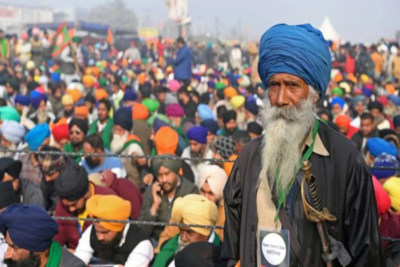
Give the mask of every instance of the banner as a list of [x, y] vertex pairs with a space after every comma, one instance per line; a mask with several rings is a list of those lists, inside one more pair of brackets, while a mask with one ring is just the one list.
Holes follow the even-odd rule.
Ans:
[[64, 49], [66, 47], [69, 45], [70, 39], [69, 32], [65, 22], [63, 22], [60, 26], [55, 33], [53, 37], [53, 51], [52, 55], [53, 57], [57, 57]]

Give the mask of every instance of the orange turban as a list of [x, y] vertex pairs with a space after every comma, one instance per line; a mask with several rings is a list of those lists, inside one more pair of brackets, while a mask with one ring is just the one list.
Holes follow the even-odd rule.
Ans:
[[385, 89], [389, 94], [393, 94], [396, 90], [395, 86], [391, 84], [387, 84], [385, 87]]
[[98, 89], [95, 91], [95, 95], [98, 102], [99, 101], [103, 99], [107, 99], [108, 98], [108, 94], [106, 90], [102, 89]]
[[228, 83], [228, 79], [221, 79], [221, 83], [222, 83], [226, 86], [228, 86], [229, 82]]
[[89, 67], [87, 68], [86, 68], [85, 73], [86, 75], [90, 75], [94, 72], [92, 72], [92, 68], [90, 67]]
[[[130, 216], [131, 212], [131, 203], [117, 196], [113, 195], [94, 195], [89, 198], [86, 204], [86, 209], [89, 216], [93, 218], [103, 219], [110, 220], [128, 220]], [[120, 232], [124, 229], [125, 225], [124, 223], [99, 222], [99, 224], [108, 230], [116, 232]]]
[[93, 76], [91, 75], [84, 75], [82, 78], [82, 82], [85, 86], [92, 87], [94, 85], [95, 81]]
[[76, 89], [71, 89], [66, 91], [66, 94], [72, 96], [72, 97], [74, 101], [74, 103], [76, 103], [81, 99], [83, 95], [82, 92]]
[[351, 73], [347, 75], [347, 80], [351, 81], [355, 84], [357, 84], [357, 79], [354, 75], [354, 74]]
[[143, 73], [142, 73], [138, 75], [137, 79], [139, 84], [141, 85], [145, 84], [146, 80], [146, 75]]
[[170, 127], [168, 126], [162, 126], [157, 132], [154, 138], [154, 141], [158, 155], [167, 154], [175, 154], [176, 148], [177, 150], [179, 138], [177, 132]]
[[337, 83], [342, 81], [343, 79], [343, 75], [341, 73], [337, 73], [334, 78], [333, 81]]
[[149, 111], [147, 108], [147, 107], [140, 103], [135, 103], [132, 109], [132, 119], [135, 120], [145, 120], [147, 119], [149, 115]]
[[100, 73], [100, 69], [98, 67], [94, 67], [92, 68], [93, 76], [94, 74], [97, 78]]
[[344, 128], [349, 129], [351, 121], [351, 118], [349, 116], [345, 115], [338, 115], [336, 118], [336, 124], [339, 128], [340, 127]]
[[122, 67], [127, 67], [128, 65], [128, 60], [127, 59], [123, 59], [121, 63]]
[[78, 116], [82, 116], [86, 118], [87, 119], [89, 115], [89, 111], [87, 107], [85, 106], [78, 106], [76, 107], [75, 108], [75, 115]]
[[225, 89], [224, 92], [225, 97], [231, 98], [238, 95], [237, 91], [233, 87], [229, 87]]
[[101, 62], [101, 66], [104, 68], [108, 67], [107, 66], [107, 62], [104, 60], [102, 61]]

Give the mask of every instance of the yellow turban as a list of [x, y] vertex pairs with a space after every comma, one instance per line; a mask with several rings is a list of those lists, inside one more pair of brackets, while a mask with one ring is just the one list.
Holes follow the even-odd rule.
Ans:
[[72, 105], [74, 104], [74, 100], [72, 96], [68, 94], [67, 94], [63, 96], [62, 99], [62, 105]]
[[[126, 220], [130, 217], [131, 211], [131, 203], [117, 196], [113, 195], [94, 195], [86, 202], [86, 209], [89, 216], [101, 219], [114, 220]], [[124, 229], [125, 225], [124, 223], [120, 223], [100, 222], [100, 225], [110, 231], [120, 232]]]
[[245, 97], [241, 95], [236, 96], [232, 97], [230, 101], [231, 101], [231, 104], [234, 109], [236, 109], [240, 107], [242, 107], [245, 102]]
[[[171, 222], [175, 223], [194, 224], [206, 225], [210, 225], [215, 226], [217, 219], [217, 214], [218, 210], [216, 204], [205, 197], [200, 195], [195, 194], [191, 194], [184, 197], [180, 197], [176, 199], [173, 205], [171, 215]], [[205, 236], [209, 236], [212, 229], [201, 228], [191, 227], [192, 230], [196, 232]]]
[[231, 98], [238, 95], [237, 90], [232, 87], [227, 87], [229, 88], [225, 88], [224, 93], [224, 94], [226, 97]]
[[384, 183], [383, 187], [388, 194], [390, 198], [392, 206], [396, 211], [400, 211], [400, 178], [394, 177], [393, 177], [389, 179]]
[[81, 91], [77, 89], [69, 89], [71, 90], [67, 90], [66, 93], [67, 95], [71, 95], [73, 99], [74, 103], [76, 103], [81, 99], [83, 95]]
[[363, 83], [367, 83], [369, 81], [369, 77], [365, 74], [362, 74], [360, 78]]

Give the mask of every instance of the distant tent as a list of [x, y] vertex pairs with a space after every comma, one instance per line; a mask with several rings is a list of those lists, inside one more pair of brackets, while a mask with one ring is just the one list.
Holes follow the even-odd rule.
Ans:
[[338, 41], [340, 40], [340, 36], [339, 35], [331, 23], [328, 17], [325, 17], [325, 18], [320, 28], [319, 29], [323, 34], [325, 39], [328, 40], [334, 41]]

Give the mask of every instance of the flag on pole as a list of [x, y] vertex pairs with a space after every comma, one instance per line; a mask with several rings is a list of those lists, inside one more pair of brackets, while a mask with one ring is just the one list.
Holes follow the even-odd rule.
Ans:
[[53, 51], [52, 55], [53, 57], [57, 57], [63, 50], [63, 49], [69, 45], [70, 39], [69, 32], [67, 26], [65, 22], [63, 22], [59, 27], [53, 36]]
[[107, 40], [108, 44], [112, 45], [114, 44], [114, 40], [111, 28], [109, 28], [108, 31], [107, 36]]

